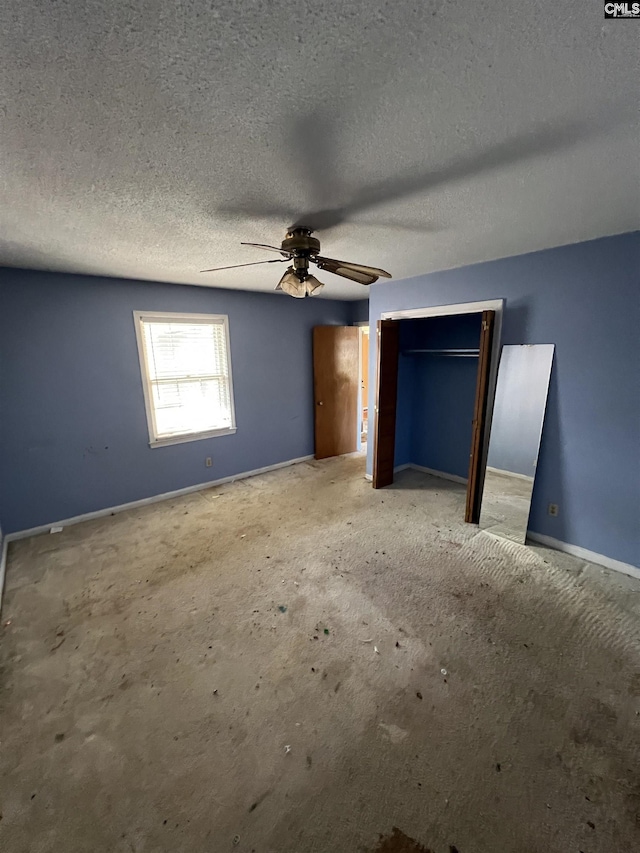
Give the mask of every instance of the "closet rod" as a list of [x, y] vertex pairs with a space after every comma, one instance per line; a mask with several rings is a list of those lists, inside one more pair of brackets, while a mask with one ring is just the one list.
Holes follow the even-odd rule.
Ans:
[[403, 355], [424, 354], [459, 357], [476, 357], [480, 354], [478, 349], [410, 349], [403, 351]]

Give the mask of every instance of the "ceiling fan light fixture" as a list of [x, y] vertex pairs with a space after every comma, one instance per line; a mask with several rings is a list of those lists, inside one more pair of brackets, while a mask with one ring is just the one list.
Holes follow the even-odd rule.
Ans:
[[276, 290], [280, 290], [295, 298], [304, 298], [307, 293], [306, 282], [300, 281], [291, 266], [285, 273], [276, 287]]
[[290, 267], [282, 277], [275, 289], [280, 290], [295, 298], [302, 298], [316, 294], [324, 287], [324, 283], [319, 281], [315, 276], [308, 274], [301, 280], [293, 267]]
[[306, 292], [308, 296], [312, 296], [319, 292], [324, 286], [324, 283], [320, 281], [314, 276], [310, 274], [306, 278], [304, 283], [306, 288]]

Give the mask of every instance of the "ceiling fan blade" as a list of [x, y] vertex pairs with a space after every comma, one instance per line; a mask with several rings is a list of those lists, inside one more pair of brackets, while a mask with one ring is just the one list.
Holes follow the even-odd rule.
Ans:
[[378, 276], [373, 275], [359, 271], [348, 269], [337, 264], [335, 267], [320, 267], [334, 274], [351, 280], [363, 285], [369, 285], [378, 280]]
[[380, 277], [392, 278], [391, 274], [382, 269], [318, 256], [314, 261], [319, 268], [353, 280], [366, 285], [374, 283]]
[[262, 261], [245, 263], [221, 267], [202, 270], [200, 272], [202, 273], [232, 269], [242, 267], [271, 263], [285, 262], [289, 259], [285, 258], [279, 259], [271, 259]]
[[245, 245], [273, 251], [274, 251], [286, 257], [287, 259], [290, 258], [290, 253], [284, 252], [281, 248], [275, 247], [269, 245], [246, 242], [241, 242], [241, 245]]

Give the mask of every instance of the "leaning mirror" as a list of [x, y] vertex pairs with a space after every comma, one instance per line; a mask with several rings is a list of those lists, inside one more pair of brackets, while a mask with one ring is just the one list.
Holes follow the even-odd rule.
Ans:
[[479, 527], [492, 534], [523, 544], [525, 540], [545, 411], [554, 350], [554, 344], [503, 347], [499, 366]]

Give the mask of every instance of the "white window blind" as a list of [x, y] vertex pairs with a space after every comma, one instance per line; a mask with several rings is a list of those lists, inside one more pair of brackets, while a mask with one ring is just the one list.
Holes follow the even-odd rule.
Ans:
[[227, 317], [200, 315], [155, 315], [138, 314], [139, 330], [138, 339], [142, 349], [143, 380], [146, 384], [146, 401], [152, 443], [169, 443], [173, 439], [183, 439], [204, 436], [235, 429], [229, 356]]

